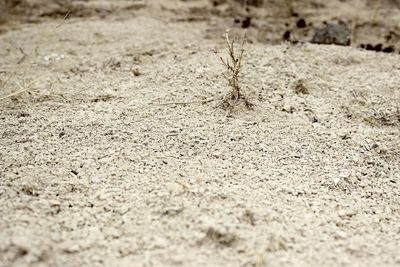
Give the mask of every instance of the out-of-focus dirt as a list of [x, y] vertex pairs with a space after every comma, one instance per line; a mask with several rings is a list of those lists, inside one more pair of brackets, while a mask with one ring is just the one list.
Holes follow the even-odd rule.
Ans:
[[[0, 49], [0, 266], [395, 266], [399, 265], [400, 215], [400, 58], [396, 41], [398, 34], [396, 1], [330, 1], [252, 1], [249, 11], [238, 1], [27, 1], [3, 1]], [[229, 118], [217, 105], [217, 99], [226, 94], [228, 89], [222, 75], [223, 67], [211, 51], [214, 47], [224, 57], [225, 49], [222, 35], [228, 26], [233, 36], [241, 36], [246, 29], [250, 41], [246, 46], [242, 82], [243, 90], [255, 107], [253, 111], [236, 109]], [[348, 25], [352, 33], [351, 47], [309, 44], [315, 29], [324, 25], [323, 21]], [[361, 44], [375, 46], [380, 43], [384, 47], [393, 46], [393, 53], [378, 53], [357, 48]], [[282, 35], [290, 30], [289, 42], [282, 42]], [[69, 18], [62, 23], [62, 19], [69, 10]], [[384, 39], [388, 30], [393, 37]]]
[[400, 53], [400, 0], [383, 0], [379, 1], [365, 0], [332, 1], [314, 0], [301, 1], [289, 0], [280, 1], [274, 0], [184, 0], [159, 1], [141, 0], [122, 0], [118, 1], [98, 0], [83, 1], [79, 0], [59, 0], [55, 1], [33, 0], [6, 0], [3, 4], [3, 11], [0, 15], [0, 19], [11, 21], [19, 20], [33, 22], [39, 22], [46, 18], [62, 17], [69, 12], [72, 17], [95, 17], [104, 19], [112, 17], [121, 19], [134, 16], [137, 11], [143, 9], [145, 14], [167, 18], [171, 21], [207, 21], [208, 26], [204, 37], [211, 38], [219, 37], [226, 28], [246, 28], [250, 41], [272, 44], [279, 44], [284, 40], [292, 42], [307, 42], [311, 40], [317, 30], [329, 23], [345, 25], [351, 32], [351, 45], [369, 50]]
[[284, 1], [268, 0], [260, 1], [222, 0], [215, 0], [211, 1], [171, 1], [160, 4], [163, 10], [170, 11], [172, 21], [207, 21], [206, 37], [211, 38], [219, 37], [226, 28], [236, 29], [245, 28], [250, 41], [271, 44], [278, 44], [285, 40], [292, 42], [307, 42], [311, 40], [317, 30], [329, 23], [345, 25], [351, 32], [351, 45], [355, 47], [369, 48], [367, 50], [384, 50], [385, 52], [400, 51], [400, 2], [395, 0], [379, 1], [358, 0], [342, 1], [327, 1], [317, 0], [300, 1], [288, 0]]

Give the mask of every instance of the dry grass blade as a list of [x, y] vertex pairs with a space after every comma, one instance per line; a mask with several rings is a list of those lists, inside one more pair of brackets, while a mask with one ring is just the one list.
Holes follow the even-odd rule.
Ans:
[[26, 85], [25, 86], [20, 88], [21, 89], [17, 91], [7, 95], [0, 98], [0, 102], [1, 101], [8, 98], [18, 95], [29, 90], [31, 85], [35, 83], [38, 80], [36, 79], [30, 82]]
[[[39, 43], [42, 43], [42, 40], [46, 38], [51, 34], [55, 32], [58, 28], [62, 26], [69, 16], [71, 12], [70, 9], [65, 15], [60, 23], [54, 27], [53, 31], [50, 32], [39, 39]], [[37, 79], [33, 80], [35, 81], [30, 82], [30, 83], [19, 90], [7, 95], [0, 98], [0, 102], [1, 101], [10, 97], [12, 97], [29, 90], [29, 86], [33, 84]], [[22, 63], [35, 52], [36, 54], [37, 52], [38, 46], [35, 46], [32, 51], [31, 53], [27, 53], [20, 47], [18, 48], [23, 55], [23, 56], [17, 63], [17, 65], [24, 65], [20, 63]], [[17, 68], [16, 70], [12, 71], [8, 78], [0, 85], [0, 89], [3, 89], [10, 80], [14, 77], [17, 72]]]
[[1, 84], [0, 89], [3, 89], [6, 85], [11, 79], [14, 75], [14, 73], [11, 73], [5, 81]]
[[208, 99], [202, 100], [183, 102], [174, 102], [160, 103], [154, 104], [157, 105], [161, 106], [166, 105], [181, 105], [198, 104], [204, 104], [215, 101], [218, 99], [212, 98]]

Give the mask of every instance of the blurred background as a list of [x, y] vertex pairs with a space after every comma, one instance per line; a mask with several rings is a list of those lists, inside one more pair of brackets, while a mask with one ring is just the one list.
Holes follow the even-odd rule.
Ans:
[[96, 19], [116, 19], [122, 20], [133, 16], [148, 15], [158, 17], [169, 22], [196, 23], [207, 24], [207, 29], [204, 33], [204, 38], [219, 38], [227, 27], [235, 31], [246, 30], [250, 42], [259, 42], [269, 44], [278, 44], [284, 41], [295, 43], [302, 42], [310, 42], [326, 44], [348, 45], [378, 52], [399, 53], [400, 49], [400, 0], [335, 0], [331, 1], [317, 0], [305, 0], [301, 1], [291, 0], [1, 0], [0, 5], [0, 33], [16, 27], [20, 27], [22, 23], [39, 23], [45, 20], [59, 19], [69, 12], [69, 19], [79, 18]]

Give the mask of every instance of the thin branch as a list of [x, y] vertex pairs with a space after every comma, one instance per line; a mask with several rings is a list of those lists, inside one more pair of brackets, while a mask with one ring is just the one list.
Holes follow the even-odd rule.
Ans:
[[204, 104], [218, 100], [219, 99], [213, 98], [209, 98], [211, 99], [201, 100], [185, 102], [175, 102], [159, 103], [152, 103], [155, 105], [160, 105], [158, 106], [167, 105], [183, 105], [194, 104], [201, 103], [199, 104]]
[[23, 88], [15, 92], [0, 98], [0, 102], [1, 101], [5, 99], [19, 94], [28, 90], [28, 88]]
[[244, 52], [244, 46], [246, 42], [246, 36], [243, 37], [242, 45], [238, 57], [237, 56], [234, 48], [235, 40], [231, 40], [229, 37], [229, 31], [227, 31], [225, 36], [225, 40], [228, 50], [228, 57], [225, 61], [221, 56], [220, 57], [215, 49], [214, 52], [221, 62], [226, 69], [222, 74], [227, 81], [229, 86], [231, 87], [231, 91], [224, 97], [221, 106], [227, 110], [229, 115], [235, 105], [239, 100], [244, 102], [244, 103], [247, 108], [251, 108], [252, 105], [241, 92], [240, 80], [240, 76], [243, 56]]
[[23, 86], [25, 87], [20, 86], [20, 90], [17, 91], [7, 95], [0, 98], [0, 102], [1, 101], [8, 98], [18, 95], [26, 91], [29, 91], [30, 89], [29, 87], [37, 81], [37, 79], [33, 80], [26, 85]]

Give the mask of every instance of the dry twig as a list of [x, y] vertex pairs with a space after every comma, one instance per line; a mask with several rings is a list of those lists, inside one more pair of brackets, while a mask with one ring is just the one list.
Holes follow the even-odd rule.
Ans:
[[181, 105], [198, 104], [204, 104], [215, 101], [218, 99], [212, 98], [208, 99], [202, 100], [183, 102], [174, 102], [160, 103], [154, 104], [157, 105]]
[[246, 107], [250, 109], [252, 105], [247, 99], [245, 95], [241, 92], [240, 79], [244, 47], [246, 40], [246, 36], [243, 37], [242, 45], [238, 57], [235, 53], [234, 46], [234, 40], [230, 40], [229, 35], [229, 30], [226, 33], [226, 41], [228, 48], [229, 57], [225, 60], [220, 56], [215, 49], [214, 52], [221, 62], [226, 69], [222, 74], [227, 81], [231, 89], [231, 91], [223, 98], [222, 103], [222, 107], [230, 113], [239, 101], [243, 101]]

